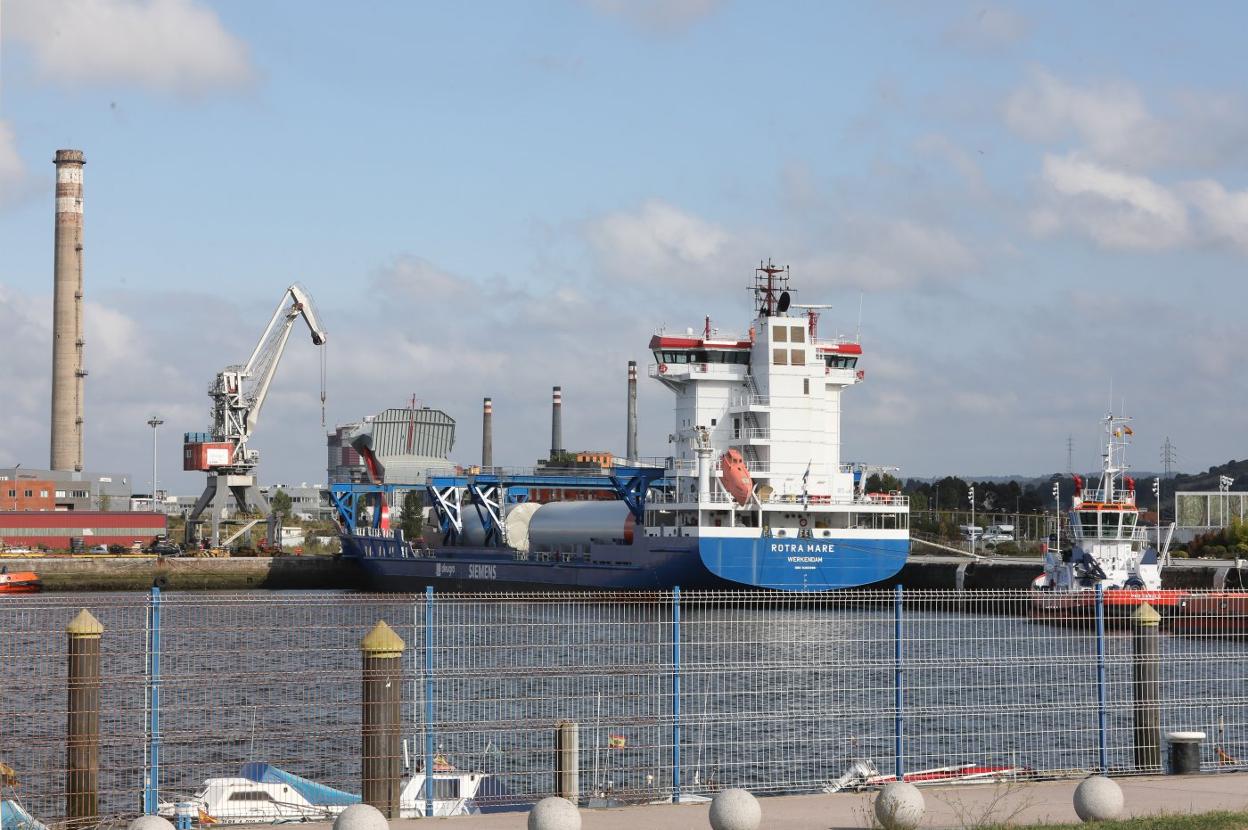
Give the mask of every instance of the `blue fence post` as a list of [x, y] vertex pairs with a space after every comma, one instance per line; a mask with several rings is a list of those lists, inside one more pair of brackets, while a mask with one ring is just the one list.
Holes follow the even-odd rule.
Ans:
[[434, 684], [433, 679], [434, 657], [434, 586], [427, 586], [425, 608], [425, 722], [425, 817], [433, 817], [433, 809], [434, 737], [433, 725], [434, 715]]
[[1100, 770], [1103, 774], [1108, 772], [1107, 700], [1106, 677], [1104, 598], [1102, 586], [1098, 583], [1095, 590], [1096, 610], [1097, 674], [1099, 753]]
[[155, 815], [159, 805], [158, 785], [159, 777], [160, 727], [159, 721], [160, 703], [159, 695], [160, 687], [160, 657], [161, 597], [159, 587], [154, 585], [151, 589], [149, 610], [148, 653], [149, 714], [148, 729], [148, 767], [144, 784], [143, 810], [145, 815]]
[[903, 744], [904, 720], [903, 653], [902, 625], [903, 617], [903, 586], [899, 584], [895, 587], [894, 610], [895, 659], [895, 775], [898, 782], [904, 781]]
[[680, 629], [680, 589], [677, 585], [673, 590], [672, 604], [673, 614], [672, 642], [673, 646], [673, 676], [672, 683], [673, 705], [673, 730], [672, 737], [673, 759], [673, 803], [679, 803], [681, 791], [680, 756], [681, 734], [680, 711], [681, 679], [680, 668], [681, 664], [680, 651], [681, 638]]

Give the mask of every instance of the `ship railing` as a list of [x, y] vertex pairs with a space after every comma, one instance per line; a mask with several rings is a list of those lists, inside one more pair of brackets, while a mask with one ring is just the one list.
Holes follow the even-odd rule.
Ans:
[[743, 363], [689, 362], [649, 364], [647, 372], [650, 378], [660, 378], [681, 373], [713, 375], [739, 379], [744, 376], [748, 366]]
[[[909, 497], [901, 494], [869, 494], [847, 497], [828, 494], [773, 493], [765, 498], [759, 498], [756, 493], [748, 504], [753, 504], [756, 499], [759, 504], [804, 507], [817, 507], [826, 505], [853, 506], [883, 505], [900, 508], [909, 509]], [[661, 489], [652, 490], [647, 499], [647, 505], [692, 504], [696, 499], [696, 495], [688, 490], [684, 492], [671, 492]], [[715, 492], [700, 502], [704, 504], [735, 504], [735, 499], [725, 492]]]
[[753, 427], [751, 428], [743, 428], [734, 430], [732, 434], [732, 440], [747, 440], [756, 439], [769, 440], [771, 437], [771, 429], [768, 427]]
[[1121, 505], [1121, 506], [1133, 509], [1137, 506], [1135, 491], [1124, 488], [1116, 488], [1110, 496], [1111, 501], [1105, 501], [1105, 494], [1101, 487], [1084, 487], [1078, 493], [1078, 498], [1084, 503]]
[[756, 406], [770, 406], [770, 398], [764, 395], [754, 394], [745, 395], [741, 394], [737, 394], [730, 398], [729, 409]]

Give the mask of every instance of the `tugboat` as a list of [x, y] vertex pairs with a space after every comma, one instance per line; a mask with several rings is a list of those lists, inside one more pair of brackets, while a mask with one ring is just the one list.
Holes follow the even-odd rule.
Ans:
[[1105, 442], [1100, 481], [1093, 487], [1085, 487], [1083, 479], [1076, 474], [1069, 518], [1073, 542], [1068, 550], [1056, 543], [1046, 551], [1044, 573], [1034, 580], [1030, 612], [1032, 617], [1053, 620], [1086, 620], [1095, 616], [1098, 586], [1101, 591], [1105, 619], [1125, 619], [1145, 601], [1164, 614], [1177, 606], [1187, 591], [1161, 589], [1161, 572], [1167, 558], [1169, 541], [1161, 545], [1159, 528], [1157, 546], [1150, 541], [1146, 527], [1141, 524], [1134, 479], [1127, 475], [1125, 453], [1133, 433], [1128, 417], [1110, 414], [1104, 418]]
[[[900, 493], [867, 493], [866, 481], [873, 468], [841, 462], [842, 393], [865, 380], [860, 343], [847, 337], [820, 338], [817, 306], [793, 304], [788, 269], [765, 263], [755, 269], [753, 320], [746, 332], [728, 334], [705, 322], [700, 331], [655, 334], [648, 343], [655, 360], [648, 374], [675, 395], [671, 457], [649, 466], [634, 458], [598, 472], [509, 471], [493, 468], [469, 475], [429, 475], [425, 501], [435, 510], [441, 541], [430, 548], [388, 526], [387, 500], [395, 504], [396, 486], [386, 482], [365, 434], [351, 441], [365, 459], [373, 483], [333, 485], [344, 555], [357, 560], [371, 588], [382, 590], [593, 590], [740, 589], [817, 592], [869, 585], [895, 576], [909, 553], [909, 501]], [[604, 490], [616, 499], [534, 504], [524, 495], [564, 487]]]
[[32, 571], [24, 571], [8, 573], [6, 567], [0, 566], [0, 594], [34, 593], [41, 589], [41, 580], [37, 573]]

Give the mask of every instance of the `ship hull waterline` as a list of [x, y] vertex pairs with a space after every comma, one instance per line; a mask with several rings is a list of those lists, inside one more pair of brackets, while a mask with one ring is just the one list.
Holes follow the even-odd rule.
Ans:
[[801, 593], [832, 591], [877, 584], [899, 573], [909, 553], [909, 539], [763, 539], [642, 537], [630, 545], [593, 544], [587, 554], [520, 558], [504, 547], [448, 547], [416, 552], [389, 536], [342, 535], [343, 556], [359, 563], [370, 590], [401, 592], [422, 591], [427, 585], [443, 591], [470, 592], [620, 591], [691, 590], [762, 590]]

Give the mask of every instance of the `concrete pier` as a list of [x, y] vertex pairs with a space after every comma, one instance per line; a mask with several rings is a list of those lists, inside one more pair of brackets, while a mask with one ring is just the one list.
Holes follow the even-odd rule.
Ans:
[[[998, 824], [1079, 823], [1073, 807], [1073, 793], [1080, 779], [1056, 781], [921, 788], [927, 805], [923, 828], [960, 828]], [[1196, 814], [1214, 811], [1242, 811], [1248, 803], [1248, 773], [1182, 777], [1147, 776], [1115, 779], [1123, 790], [1126, 802], [1123, 817], [1152, 817], [1161, 814]], [[764, 829], [769, 830], [859, 830], [870, 825], [874, 792], [760, 798]], [[581, 810], [582, 830], [699, 830], [709, 827], [708, 804], [663, 804], [601, 810]], [[525, 826], [524, 813], [502, 813], [440, 819], [447, 830], [511, 830]], [[391, 830], [420, 830], [419, 820], [391, 821]], [[302, 830], [330, 830], [327, 822], [301, 824]]]

